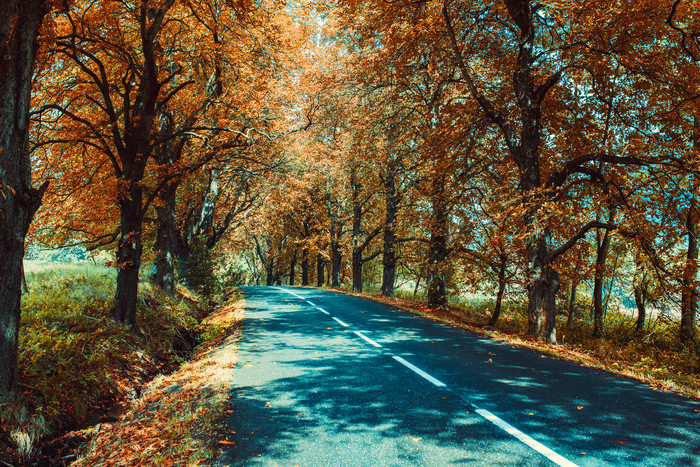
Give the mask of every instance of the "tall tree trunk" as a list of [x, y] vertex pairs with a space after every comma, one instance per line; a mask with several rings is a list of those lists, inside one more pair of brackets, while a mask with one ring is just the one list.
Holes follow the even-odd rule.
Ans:
[[143, 220], [142, 203], [142, 189], [139, 183], [129, 181], [128, 193], [125, 193], [119, 203], [121, 213], [120, 224], [120, 235], [116, 260], [118, 269], [117, 278], [117, 287], [113, 314], [116, 320], [133, 328], [137, 327], [136, 318], [139, 276], [143, 246], [142, 241], [142, 224]]
[[351, 174], [352, 200], [353, 211], [352, 222], [352, 251], [351, 255], [353, 292], [362, 292], [363, 287], [362, 270], [363, 263], [362, 259], [364, 247], [363, 248], [362, 227], [362, 221], [363, 211], [360, 196], [362, 186], [361, 182], [357, 179], [357, 174], [353, 167]]
[[354, 246], [352, 253], [352, 270], [353, 292], [363, 292], [363, 284], [362, 271], [363, 267], [362, 254], [362, 250]]
[[[175, 217], [176, 197], [180, 182], [177, 178], [166, 183], [160, 190], [158, 194], [159, 203], [155, 205], [156, 217], [156, 237], [154, 246], [155, 256], [152, 277], [153, 283], [168, 295], [174, 294], [175, 288], [175, 258], [177, 254], [178, 246]], [[156, 155], [156, 162], [162, 166], [172, 166], [176, 158], [176, 149], [172, 139], [168, 139], [158, 147]], [[173, 135], [173, 121], [169, 114], [163, 114], [159, 133], [163, 135]]]
[[37, 46], [37, 32], [44, 16], [48, 11], [48, 2], [37, 0], [5, 0], [0, 10], [0, 327], [0, 400], [14, 395], [17, 387], [17, 364], [22, 272], [26, 234], [46, 188], [46, 184], [37, 190], [32, 188], [30, 156], [28, 149], [28, 131], [32, 73], [34, 68]]
[[290, 262], [290, 263], [289, 285], [294, 287], [295, 283], [295, 272], [297, 260], [297, 253], [298, 251], [296, 247], [295, 247], [292, 253], [292, 256]]
[[447, 291], [444, 267], [447, 257], [448, 216], [444, 198], [445, 194], [444, 179], [439, 175], [432, 188], [432, 209], [431, 230], [429, 244], [429, 272], [427, 296], [429, 305], [433, 307], [445, 307], [447, 304]]
[[390, 160], [385, 172], [383, 181], [385, 193], [386, 216], [385, 220], [383, 242], [383, 254], [382, 263], [383, 267], [382, 290], [382, 295], [388, 297], [393, 297], [394, 293], [396, 270], [396, 250], [397, 238], [395, 230], [395, 225], [397, 216], [399, 199], [396, 189], [396, 161]]
[[593, 337], [602, 337], [603, 325], [604, 307], [602, 294], [606, 269], [606, 264], [610, 243], [610, 234], [609, 230], [605, 229], [602, 240], [598, 242], [597, 254], [595, 266], [595, 273], [593, 294], [594, 316], [594, 320]]
[[317, 253], [317, 287], [323, 287], [325, 280], [325, 261], [321, 253]]
[[[478, 87], [466, 64], [452, 24], [448, 3], [443, 3], [442, 12], [452, 51], [464, 81], [471, 95], [479, 104], [486, 117], [500, 129], [511, 158], [519, 169], [519, 187], [525, 209], [523, 224], [527, 230], [526, 248], [527, 252], [526, 285], [528, 296], [528, 333], [542, 340], [556, 344], [555, 299], [559, 284], [559, 274], [550, 265], [554, 259], [550, 226], [541, 222], [541, 210], [548, 201], [542, 191], [539, 154], [543, 126], [542, 122], [541, 105], [547, 94], [561, 78], [561, 72], [549, 76], [540, 84], [536, 78], [535, 34], [538, 22], [533, 20], [535, 13], [530, 0], [505, 0], [504, 4], [512, 22], [519, 32], [518, 40], [510, 44], [518, 50], [517, 59], [513, 65], [512, 82], [519, 119], [515, 126], [508, 121], [508, 116], [499, 110]], [[546, 188], [559, 188], [570, 172], [565, 171], [563, 175]]]
[[310, 253], [308, 248], [304, 247], [302, 250], [301, 271], [302, 279], [302, 286], [309, 286], [309, 273], [310, 269], [309, 258]]
[[568, 312], [567, 321], [566, 325], [567, 329], [570, 329], [573, 323], [575, 318], [575, 314], [577, 294], [577, 290], [578, 282], [574, 280], [571, 284], [569, 300], [568, 307]]
[[527, 274], [530, 279], [527, 287], [528, 297], [528, 315], [529, 321], [528, 334], [551, 343], [556, 344], [556, 310], [555, 303], [556, 293], [560, 284], [559, 274], [551, 266], [548, 261], [550, 250], [551, 233], [546, 226], [541, 232], [532, 234], [528, 247], [528, 260]]
[[340, 277], [342, 262], [342, 253], [338, 241], [331, 241], [331, 281], [332, 279], [331, 287], [340, 287]]
[[275, 280], [274, 267], [274, 262], [275, 264], [274, 258], [270, 256], [268, 256], [267, 263], [265, 264], [266, 274], [266, 286], [270, 286], [274, 285]]
[[699, 279], [698, 256], [700, 248], [698, 238], [700, 231], [698, 211], [699, 208], [697, 198], [695, 193], [691, 193], [690, 204], [686, 218], [686, 224], [688, 243], [685, 268], [683, 274], [683, 287], [681, 301], [681, 319], [679, 333], [680, 342], [694, 342], [696, 338], [695, 325], [697, 310], [698, 295], [697, 282]]
[[637, 319], [635, 325], [635, 331], [638, 335], [642, 332], [645, 324], [646, 316], [646, 296], [645, 291], [642, 284], [634, 285], [634, 294], [635, 302], [638, 312]]
[[499, 284], [493, 313], [488, 323], [488, 326], [495, 327], [497, 321], [500, 316], [502, 306], [502, 302], [507, 283], [506, 278], [507, 255], [503, 254], [499, 254], [498, 279], [498, 284]]
[[155, 207], [157, 218], [157, 223], [156, 238], [154, 246], [155, 252], [154, 269], [152, 279], [155, 285], [160, 288], [168, 295], [172, 295], [175, 290], [175, 260], [177, 253], [177, 241], [175, 215], [177, 184], [171, 183], [164, 188], [159, 195], [160, 204]]

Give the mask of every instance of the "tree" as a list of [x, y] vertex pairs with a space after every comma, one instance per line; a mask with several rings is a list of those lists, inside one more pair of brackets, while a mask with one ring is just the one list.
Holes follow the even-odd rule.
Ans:
[[9, 0], [4, 2], [0, 14], [0, 96], [0, 199], [0, 302], [2, 306], [0, 310], [0, 399], [11, 396], [16, 391], [17, 377], [17, 359], [20, 316], [21, 286], [26, 235], [35, 213], [40, 206], [43, 194], [47, 188], [46, 182], [36, 189], [32, 185], [30, 154], [28, 148], [31, 77], [34, 70], [38, 47], [37, 39], [44, 16], [49, 12], [50, 2], [39, 0], [22, 1]]

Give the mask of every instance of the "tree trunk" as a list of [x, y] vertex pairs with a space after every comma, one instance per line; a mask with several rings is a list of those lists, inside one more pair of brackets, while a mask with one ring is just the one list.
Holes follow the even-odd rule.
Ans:
[[528, 334], [556, 345], [556, 308], [555, 303], [556, 293], [560, 284], [559, 275], [547, 261], [550, 251], [549, 243], [552, 237], [548, 227], [532, 234], [528, 247], [528, 260], [527, 275], [529, 279], [527, 290], [528, 294], [528, 317], [529, 321]]
[[434, 184], [432, 188], [432, 207], [431, 234], [429, 242], [429, 270], [427, 296], [429, 306], [444, 308], [447, 304], [447, 291], [444, 267], [447, 257], [447, 251], [448, 219], [444, 196], [444, 181], [441, 177]]
[[383, 245], [383, 256], [382, 261], [383, 267], [382, 290], [382, 295], [386, 297], [394, 297], [394, 292], [396, 269], [396, 240], [395, 225], [398, 209], [398, 205], [399, 199], [396, 190], [396, 169], [394, 161], [390, 161], [385, 172], [383, 181], [385, 192], [385, 197], [386, 215], [384, 228]]
[[310, 268], [309, 261], [309, 257], [310, 253], [308, 248], [302, 248], [302, 259], [301, 263], [302, 277], [302, 286], [309, 286], [309, 272]]
[[266, 274], [266, 286], [270, 286], [274, 285], [275, 280], [274, 267], [274, 258], [272, 257], [268, 257], [267, 263], [265, 264]]
[[571, 285], [569, 301], [568, 306], [568, 310], [567, 323], [566, 325], [567, 329], [570, 329], [574, 321], [575, 317], [576, 297], [577, 293], [577, 287], [578, 283], [574, 280]]
[[351, 173], [352, 201], [353, 208], [352, 225], [352, 251], [351, 255], [353, 292], [362, 292], [363, 287], [362, 272], [363, 261], [362, 260], [363, 253], [362, 222], [363, 211], [360, 199], [360, 192], [362, 185], [358, 180], [354, 167]]
[[331, 271], [332, 287], [340, 287], [340, 277], [342, 262], [342, 254], [340, 248], [340, 244], [336, 241], [331, 241]]
[[688, 245], [686, 255], [686, 262], [683, 274], [683, 288], [681, 300], [681, 319], [679, 333], [680, 342], [694, 342], [696, 338], [695, 325], [697, 310], [698, 293], [697, 286], [699, 268], [698, 267], [698, 254], [700, 249], [699, 245], [698, 236], [700, 232], [698, 209], [699, 208], [695, 193], [691, 193], [690, 205], [688, 209], [686, 220], [686, 224], [688, 239]]
[[606, 264], [610, 243], [610, 231], [606, 229], [601, 240], [598, 244], [597, 254], [595, 266], [595, 273], [593, 294], [594, 316], [594, 320], [593, 337], [602, 337], [603, 325], [604, 307], [602, 294], [606, 269]]
[[638, 316], [635, 325], [635, 332], [639, 334], [642, 332], [645, 324], [646, 314], [646, 299], [645, 292], [642, 285], [634, 285], [634, 294], [635, 302], [638, 312]]
[[295, 284], [295, 272], [297, 260], [297, 248], [295, 247], [292, 253], [292, 256], [290, 262], [289, 286], [294, 286]]
[[46, 2], [35, 0], [5, 0], [0, 10], [0, 326], [0, 400], [14, 395], [17, 386], [17, 364], [22, 272], [26, 233], [37, 209], [47, 185], [37, 190], [32, 188], [30, 157], [27, 145], [32, 72], [34, 68], [37, 46], [37, 32], [48, 7]]
[[507, 283], [506, 281], [506, 277], [507, 255], [501, 253], [500, 258], [498, 274], [498, 280], [499, 284], [493, 313], [487, 325], [492, 328], [495, 327], [497, 321], [500, 316], [502, 306], [502, 302]]
[[116, 320], [133, 328], [137, 327], [136, 320], [139, 274], [143, 246], [142, 241], [142, 224], [143, 220], [142, 205], [142, 189], [139, 183], [131, 182], [127, 194], [123, 195], [119, 203], [121, 214], [120, 235], [118, 246], [116, 261], [118, 269], [117, 278], [117, 289], [113, 314]]
[[152, 279], [155, 285], [160, 288], [168, 295], [172, 295], [175, 290], [175, 258], [177, 254], [177, 243], [175, 215], [177, 184], [171, 183], [166, 186], [159, 195], [160, 203], [155, 209], [157, 216], [157, 225], [156, 238], [154, 248], [155, 252], [154, 269]]
[[325, 280], [325, 262], [323, 257], [321, 253], [317, 253], [317, 287], [323, 287]]

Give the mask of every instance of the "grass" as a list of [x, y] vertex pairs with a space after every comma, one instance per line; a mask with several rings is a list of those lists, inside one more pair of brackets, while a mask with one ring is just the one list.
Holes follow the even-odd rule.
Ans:
[[167, 372], [179, 361], [200, 331], [198, 323], [209, 310], [183, 288], [172, 298], [166, 297], [146, 283], [141, 285], [137, 318], [141, 333], [137, 334], [114, 321], [110, 315], [114, 291], [115, 270], [90, 264], [29, 264], [26, 268], [29, 292], [23, 295], [19, 348], [19, 385], [21, 393], [19, 399], [0, 407], [0, 456], [26, 461], [32, 456], [38, 443], [49, 435], [84, 422], [97, 411], [104, 410], [136, 391], [139, 386], [155, 374]]
[[692, 345], [681, 345], [677, 338], [678, 322], [658, 320], [647, 323], [643, 333], [637, 334], [634, 329], [635, 318], [612, 310], [608, 312], [603, 337], [592, 338], [592, 320], [582, 317], [588, 315], [589, 304], [579, 304], [578, 317], [568, 329], [566, 325], [566, 316], [557, 316], [558, 340], [562, 345], [549, 345], [527, 336], [527, 315], [524, 303], [504, 301], [500, 317], [494, 330], [486, 326], [493, 310], [493, 299], [472, 296], [444, 309], [430, 308], [421, 296], [414, 297], [410, 292], [399, 292], [395, 298], [387, 298], [377, 294], [361, 294], [366, 297], [392, 306], [403, 311], [485, 335], [520, 346], [527, 347], [578, 363], [641, 381], [656, 389], [670, 390], [693, 398], [700, 398], [700, 350]]
[[201, 324], [200, 329], [206, 340], [198, 349], [192, 360], [170, 375], [157, 378], [150, 383], [142, 396], [133, 400], [129, 409], [117, 422], [101, 426], [99, 432], [84, 449], [75, 466], [116, 465], [122, 466], [151, 465], [202, 465], [214, 457], [218, 444], [233, 444], [219, 435], [218, 423], [225, 414], [236, 358], [235, 345], [240, 333], [234, 332], [244, 313], [243, 300], [240, 294], [234, 293], [229, 298], [227, 303]]

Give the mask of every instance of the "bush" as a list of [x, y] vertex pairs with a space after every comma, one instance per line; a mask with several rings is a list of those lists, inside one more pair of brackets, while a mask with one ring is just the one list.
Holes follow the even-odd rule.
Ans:
[[204, 238], [200, 237], [195, 237], [190, 243], [190, 253], [186, 260], [182, 261], [181, 268], [180, 277], [189, 288], [204, 297], [210, 298], [217, 294], [220, 290], [220, 286], [215, 271], [215, 264], [211, 250], [206, 245]]

